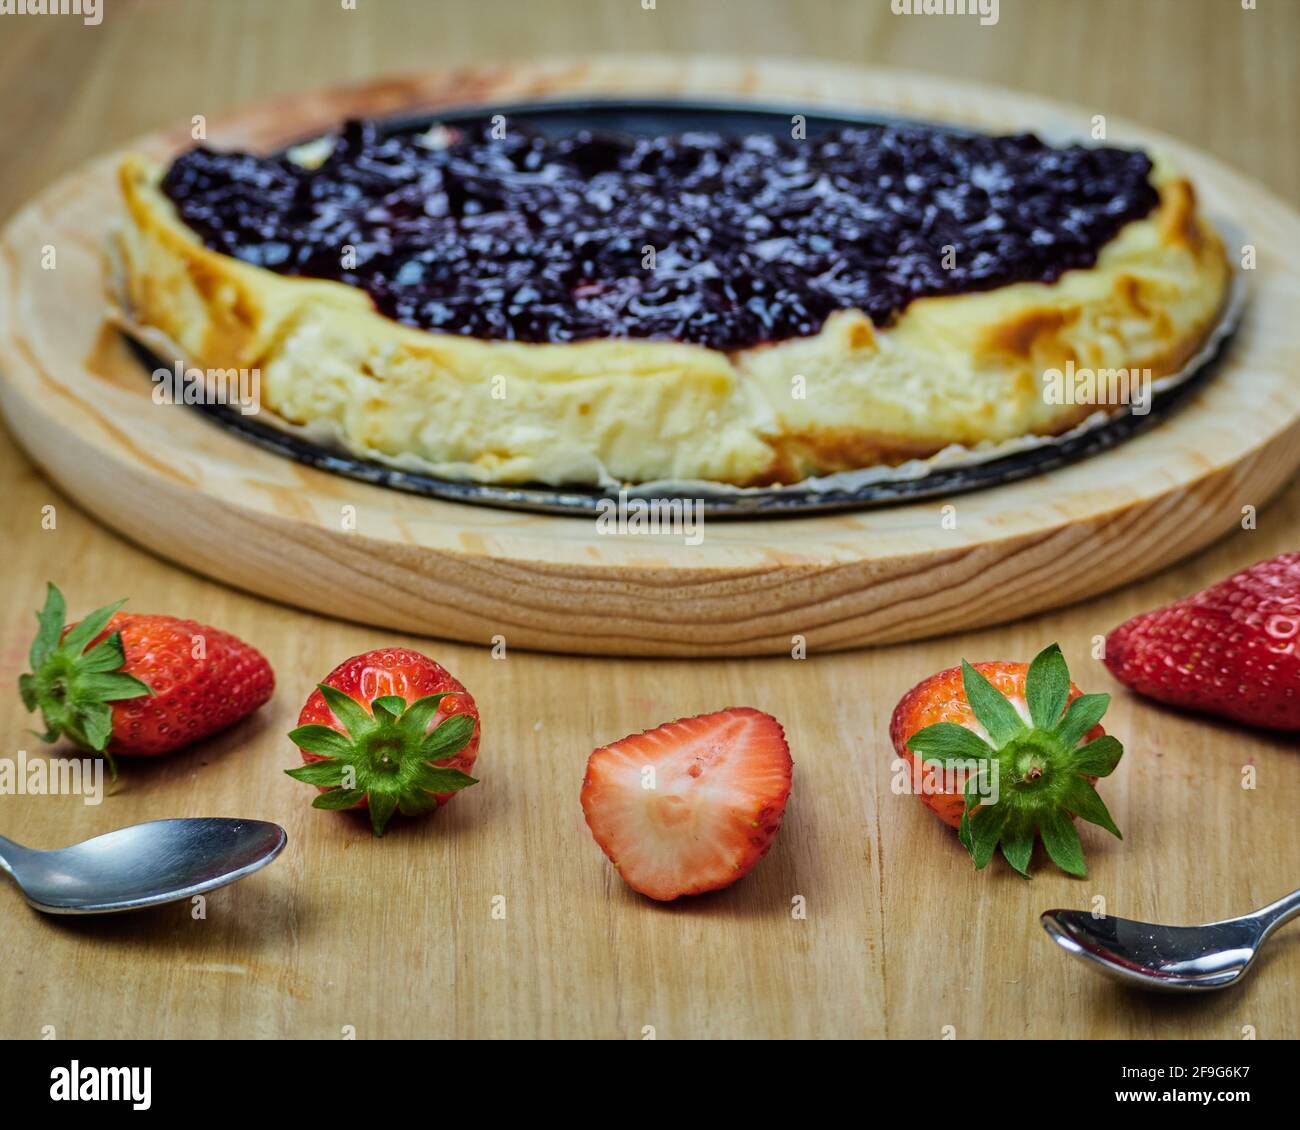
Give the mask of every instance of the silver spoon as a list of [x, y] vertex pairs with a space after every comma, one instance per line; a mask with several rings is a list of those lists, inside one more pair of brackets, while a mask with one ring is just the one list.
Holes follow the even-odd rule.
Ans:
[[1175, 991], [1206, 991], [1224, 988], [1239, 981], [1251, 966], [1262, 944], [1274, 930], [1300, 913], [1300, 890], [1243, 917], [1197, 926], [1173, 927], [1110, 917], [1096, 917], [1090, 912], [1054, 909], [1043, 913], [1040, 920], [1047, 933], [1068, 953], [1092, 964], [1096, 970], [1122, 983], [1148, 989]]
[[288, 839], [283, 828], [273, 823], [225, 818], [182, 818], [154, 821], [122, 828], [60, 850], [34, 850], [0, 837], [0, 867], [14, 878], [29, 903], [40, 911], [57, 914], [96, 914], [138, 909], [187, 898], [229, 884], [265, 866], [279, 854]]

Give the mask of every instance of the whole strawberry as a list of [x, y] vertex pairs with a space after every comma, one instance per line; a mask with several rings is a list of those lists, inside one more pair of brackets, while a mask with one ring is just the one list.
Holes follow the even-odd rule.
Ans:
[[1289, 553], [1256, 564], [1205, 590], [1166, 607], [1140, 615], [1118, 627], [1107, 636], [1105, 662], [1115, 677], [1137, 692], [1174, 706], [1221, 716], [1252, 726], [1286, 730], [1300, 730], [1300, 553]]
[[50, 584], [30, 653], [31, 671], [19, 677], [20, 694], [28, 711], [40, 709], [46, 729], [41, 738], [51, 743], [63, 735], [82, 747], [105, 754], [115, 777], [114, 755], [155, 756], [171, 752], [228, 726], [256, 710], [272, 696], [275, 678], [267, 659], [254, 648], [226, 632], [172, 616], [120, 613], [121, 602], [100, 608], [65, 629], [66, 604], [58, 588]]
[[960, 839], [979, 869], [987, 865], [998, 848], [1014, 869], [1026, 877], [1036, 839], [1041, 838], [1051, 860], [1066, 873], [1086, 875], [1081, 842], [1073, 818], [1088, 820], [1121, 837], [1094, 783], [1111, 773], [1123, 754], [1122, 746], [1098, 724], [1110, 701], [1107, 694], [1082, 694], [1072, 682], [1059, 646], [1051, 645], [1027, 665], [1019, 662], [966, 663], [928, 677], [906, 694], [894, 709], [890, 729], [895, 751], [912, 768], [913, 790], [945, 823], [958, 828]]
[[480, 730], [477, 706], [465, 687], [440, 664], [414, 650], [385, 647], [353, 657], [336, 667], [308, 698], [300, 714], [298, 727], [289, 734], [307, 764], [285, 772], [292, 777], [325, 790], [312, 803], [319, 809], [368, 808], [375, 836], [382, 836], [395, 809], [408, 816], [428, 812], [449, 801], [455, 792], [477, 782], [466, 773], [476, 761]]

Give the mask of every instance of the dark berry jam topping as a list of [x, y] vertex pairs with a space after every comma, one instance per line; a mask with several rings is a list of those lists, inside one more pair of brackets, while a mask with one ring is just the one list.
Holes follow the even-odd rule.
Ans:
[[711, 133], [640, 137], [583, 132], [555, 140], [510, 124], [498, 139], [486, 121], [432, 135], [381, 133], [371, 122], [347, 122], [322, 166], [308, 170], [288, 159], [194, 149], [175, 160], [162, 185], [182, 219], [211, 248], [278, 273], [338, 280], [365, 290], [385, 315], [413, 327], [486, 339], [555, 342], [611, 337], [675, 339], [728, 350], [817, 333], [830, 312], [856, 307], [885, 326], [916, 298], [979, 291], [1021, 281], [1051, 282], [1070, 269], [1088, 267], [1124, 224], [1147, 215], [1157, 203], [1145, 154], [1116, 148], [1050, 147], [1032, 135], [964, 136], [922, 127], [861, 126], [799, 140], [760, 135], [727, 138]]

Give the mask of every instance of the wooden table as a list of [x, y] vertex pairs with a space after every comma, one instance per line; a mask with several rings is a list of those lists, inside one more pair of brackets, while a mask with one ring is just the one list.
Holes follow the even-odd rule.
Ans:
[[[1040, 909], [1105, 900], [1110, 913], [1180, 922], [1238, 914], [1300, 885], [1300, 767], [1294, 742], [1176, 715], [1129, 697], [1091, 657], [1092, 640], [1125, 618], [1300, 543], [1300, 483], [1200, 557], [1118, 593], [1023, 623], [920, 644], [797, 660], [651, 661], [568, 658], [420, 640], [296, 612], [185, 574], [110, 533], [50, 486], [5, 437], [0, 449], [6, 504], [0, 511], [6, 598], [0, 608], [0, 684], [14, 686], [47, 577], [60, 584], [78, 611], [129, 594], [134, 608], [189, 615], [231, 630], [264, 648], [279, 675], [278, 695], [255, 719], [200, 747], [153, 764], [133, 763], [101, 806], [72, 797], [0, 797], [0, 831], [32, 846], [53, 846], [161, 815], [240, 815], [283, 823], [291, 846], [269, 870], [210, 897], [202, 920], [183, 905], [140, 916], [75, 921], [40, 918], [6, 891], [0, 1037], [240, 1036], [553, 1036], [635, 1038], [860, 1036], [925, 1037], [1300, 1037], [1300, 930], [1280, 935], [1243, 989], [1190, 1002], [1128, 995], [1059, 956], [1035, 922]], [[58, 18], [6, 17], [0, 30], [1, 215], [87, 157], [166, 124], [313, 85], [497, 57], [617, 50], [718, 51], [816, 56], [919, 67], [1091, 104], [1194, 141], [1294, 202], [1300, 196], [1299, 89], [1290, 51], [1300, 32], [1300, 6], [1267, 0], [1250, 13], [1227, 1], [1002, 0], [1000, 24], [982, 30], [963, 18], [892, 17], [887, 0], [800, 5], [662, 0], [649, 12], [635, 0], [535, 4], [526, 18], [515, 3], [308, 2], [109, 0], [101, 27]], [[892, 794], [886, 724], [895, 700], [918, 679], [961, 658], [1025, 658], [1056, 638], [1081, 683], [1118, 692], [1107, 722], [1130, 752], [1103, 790], [1126, 840], [1085, 833], [1091, 877], [1072, 881], [1041, 866], [1028, 884], [997, 866], [977, 875], [952, 837], [912, 798]], [[576, 798], [591, 747], [664, 720], [735, 703], [767, 708], [786, 724], [797, 766], [793, 799], [775, 849], [751, 876], [727, 892], [661, 907], [628, 892], [588, 836]], [[297, 761], [285, 735], [311, 685], [339, 659], [383, 642], [421, 646], [457, 672], [476, 695], [485, 719], [480, 785], [430, 822], [400, 824], [380, 843], [352, 818], [310, 810], [308, 791], [280, 772]], [[0, 700], [1, 756], [39, 747], [15, 694]]]

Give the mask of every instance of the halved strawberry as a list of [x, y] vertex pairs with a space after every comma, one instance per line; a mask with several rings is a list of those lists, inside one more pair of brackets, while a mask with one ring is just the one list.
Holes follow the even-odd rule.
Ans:
[[595, 750], [589, 758], [581, 795], [582, 808], [593, 837], [631, 888], [656, 900], [666, 900], [726, 887], [746, 874], [768, 850], [778, 831], [791, 785], [792, 761], [781, 725], [771, 716], [751, 708], [731, 708], [720, 712], [674, 721]]
[[978, 868], [985, 867], [998, 847], [1015, 870], [1026, 875], [1036, 837], [1041, 837], [1052, 861], [1072, 875], [1085, 875], [1082, 847], [1072, 816], [1083, 818], [1122, 838], [1093, 784], [1113, 771], [1123, 753], [1121, 744], [1098, 724], [1110, 701], [1107, 694], [1084, 695], [1072, 682], [1060, 648], [1053, 643], [1028, 664], [1006, 662], [963, 664], [927, 678], [901, 699], [891, 718], [891, 738], [897, 754], [915, 764], [915, 757], [948, 771], [941, 775], [916, 774], [930, 791], [921, 791], [921, 800], [958, 833]]

